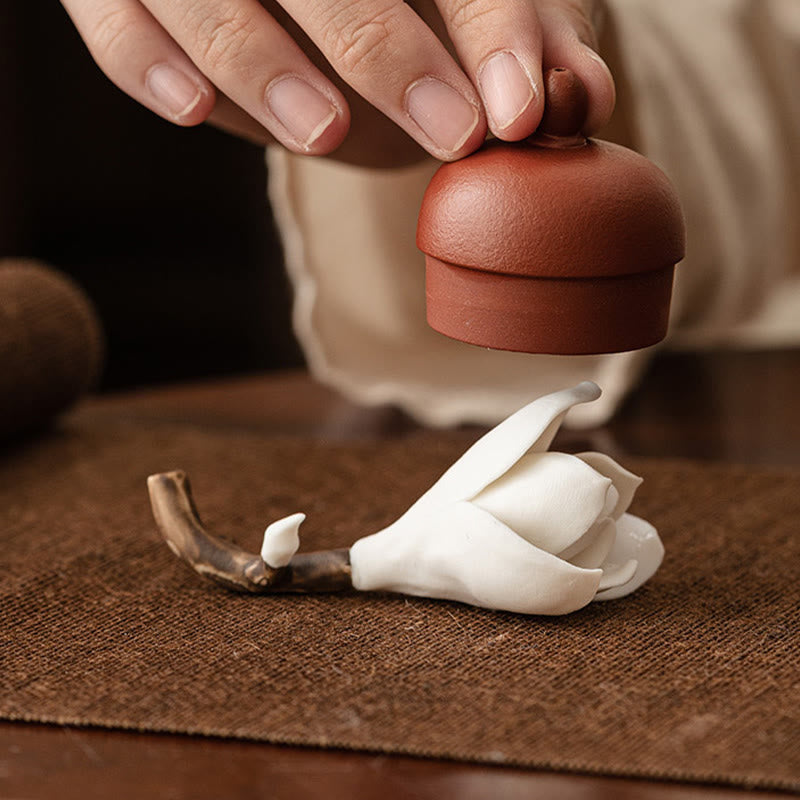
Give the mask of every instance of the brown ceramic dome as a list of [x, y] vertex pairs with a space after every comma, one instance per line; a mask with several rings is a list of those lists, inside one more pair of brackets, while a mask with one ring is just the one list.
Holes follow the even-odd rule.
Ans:
[[[488, 142], [480, 151], [460, 161], [443, 165], [435, 174], [425, 194], [419, 218], [417, 244], [426, 255], [428, 322], [433, 328], [456, 339], [498, 349], [557, 354], [586, 354], [636, 349], [656, 343], [666, 335], [674, 266], [684, 254], [684, 224], [677, 196], [663, 172], [637, 153], [605, 141], [541, 136], [521, 143]], [[546, 122], [549, 130], [562, 134], [574, 124], [547, 95], [554, 112]]]

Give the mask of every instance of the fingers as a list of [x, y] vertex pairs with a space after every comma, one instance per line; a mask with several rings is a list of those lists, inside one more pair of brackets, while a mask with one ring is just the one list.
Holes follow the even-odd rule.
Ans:
[[[257, 128], [266, 128], [276, 139], [293, 151], [312, 154], [329, 153], [341, 143], [349, 127], [349, 112], [342, 94], [314, 67], [290, 37], [255, 0], [61, 0], [101, 69], [126, 93], [160, 115], [181, 125], [195, 125], [212, 116], [212, 121], [257, 141], [268, 137]], [[218, 98], [214, 86], [223, 90]]]
[[178, 124], [191, 125], [207, 120], [261, 143], [270, 135], [296, 153], [329, 154], [341, 144], [350, 126], [350, 112], [344, 96], [309, 58], [310, 39], [344, 82], [436, 157], [449, 161], [466, 155], [479, 147], [489, 127], [498, 138], [514, 141], [533, 133], [543, 113], [542, 67], [567, 66], [583, 80], [590, 98], [586, 133], [598, 129], [609, 119], [614, 103], [614, 87], [609, 70], [596, 53], [596, 36], [591, 16], [602, 0], [438, 0], [414, 4], [423, 9], [438, 9], [461, 64], [451, 56], [439, 35], [402, 0], [281, 0], [280, 15], [286, 13], [301, 32], [302, 48], [259, 0], [61, 0], [100, 66], [118, 86], [153, 111]]
[[475, 150], [485, 138], [486, 123], [478, 93], [440, 40], [406, 2], [395, 0], [283, 0], [282, 5], [314, 43], [344, 81], [435, 156], [444, 160], [452, 160]]
[[296, 152], [312, 154], [327, 153], [339, 145], [346, 134], [349, 123], [347, 104], [341, 94], [309, 60], [296, 43], [257, 0], [143, 0], [143, 4], [153, 13], [200, 70], [232, 101], [268, 130], [283, 144]]
[[595, 27], [599, 18], [600, 0], [438, 0], [442, 15], [463, 67], [481, 93], [492, 132], [499, 138], [514, 141], [531, 135], [542, 118], [544, 97], [542, 78], [543, 70], [555, 66], [569, 67], [584, 82], [589, 96], [589, 113], [586, 133], [596, 131], [609, 119], [614, 103], [614, 88], [610, 72], [596, 53], [597, 41]]
[[132, 97], [159, 115], [179, 125], [197, 125], [205, 119], [214, 107], [214, 88], [175, 42], [144, 7], [136, 0], [61, 0], [63, 4], [99, 66], [116, 85]]

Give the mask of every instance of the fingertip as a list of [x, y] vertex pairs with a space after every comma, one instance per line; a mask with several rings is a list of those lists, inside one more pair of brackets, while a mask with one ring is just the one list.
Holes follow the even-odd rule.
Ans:
[[266, 104], [271, 123], [268, 127], [276, 138], [288, 149], [295, 153], [309, 155], [327, 155], [340, 146], [348, 132], [350, 123], [350, 115], [346, 100], [337, 92], [332, 92], [330, 88], [316, 85], [312, 80], [292, 73], [278, 77], [270, 83], [266, 91]]
[[158, 113], [177, 125], [186, 126], [195, 126], [205, 121], [213, 110], [215, 103], [215, 94], [213, 86], [199, 74], [192, 74], [170, 62], [160, 62], [149, 68], [145, 76], [145, 85], [153, 100], [149, 105]]
[[456, 161], [469, 155], [478, 150], [485, 142], [489, 129], [484, 114], [479, 113], [477, 122], [471, 132], [457, 149], [450, 151], [444, 151], [438, 148], [427, 145], [423, 145], [429, 154], [442, 161], [449, 162]]
[[318, 129], [307, 142], [303, 145], [301, 150], [295, 151], [305, 154], [315, 156], [324, 156], [332, 153], [341, 146], [350, 130], [350, 113], [346, 103], [342, 106], [335, 105], [328, 121], [322, 121]]
[[507, 141], [518, 141], [532, 134], [540, 123], [544, 107], [544, 97], [541, 68], [532, 69], [513, 53], [509, 51], [501, 51], [488, 56], [478, 71], [478, 82], [490, 129], [497, 138]]
[[350, 123], [350, 118], [346, 110], [338, 109], [329, 113], [327, 118], [320, 120], [316, 129], [312, 130], [305, 142], [292, 137], [281, 136], [281, 132], [273, 130], [273, 135], [285, 148], [300, 155], [317, 156], [327, 156], [337, 150], [344, 142], [349, 131]]
[[425, 75], [409, 83], [404, 92], [404, 108], [409, 125], [406, 129], [429, 154], [442, 161], [454, 161], [476, 150], [485, 139], [487, 128], [485, 116], [479, 99], [471, 86], [457, 87], [435, 75]]
[[213, 111], [216, 99], [216, 93], [212, 85], [201, 87], [193, 103], [188, 106], [179, 117], [175, 120], [176, 124], [187, 127], [195, 126], [206, 122]]
[[540, 124], [544, 110], [544, 93], [542, 88], [534, 85], [534, 90], [530, 100], [522, 111], [512, 121], [501, 127], [494, 124], [490, 125], [492, 133], [496, 138], [509, 142], [521, 141], [534, 133]]
[[532, 106], [523, 113], [511, 124], [501, 129], [492, 128], [492, 134], [498, 139], [508, 142], [518, 142], [532, 135], [538, 127], [542, 117], [543, 106], [540, 104]]
[[212, 113], [215, 106], [216, 93], [213, 87], [209, 86], [201, 89], [192, 103], [184, 109], [182, 113], [172, 120], [176, 124], [183, 127], [193, 127], [206, 122]]

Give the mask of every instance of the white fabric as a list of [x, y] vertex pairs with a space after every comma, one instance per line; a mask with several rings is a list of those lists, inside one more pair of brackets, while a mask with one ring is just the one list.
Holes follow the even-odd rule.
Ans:
[[[608, 0], [620, 31], [621, 58], [633, 88], [633, 109], [640, 138], [636, 147], [665, 170], [675, 184], [686, 212], [688, 253], [677, 273], [669, 347], [797, 345], [800, 341], [800, 251], [795, 222], [800, 214], [800, 91], [800, 2], [792, 0]], [[416, 221], [422, 194], [437, 164], [431, 161], [406, 169], [378, 171], [296, 156], [275, 148], [268, 153], [271, 200], [284, 243], [287, 266], [296, 291], [294, 325], [313, 374], [362, 404], [396, 403], [427, 424], [446, 425], [462, 422], [494, 423], [537, 396], [588, 378], [604, 387], [602, 400], [573, 409], [566, 422], [574, 426], [598, 424], [607, 419], [639, 376], [653, 350], [594, 357], [553, 357], [491, 351], [452, 341], [430, 330], [425, 321], [424, 259], [415, 247]]]

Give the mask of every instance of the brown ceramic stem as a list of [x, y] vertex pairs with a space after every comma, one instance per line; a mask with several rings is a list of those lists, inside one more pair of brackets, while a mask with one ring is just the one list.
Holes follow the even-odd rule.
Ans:
[[352, 589], [349, 549], [339, 549], [294, 555], [289, 566], [275, 569], [266, 564], [259, 555], [250, 553], [209, 533], [202, 524], [194, 503], [188, 478], [181, 470], [149, 476], [148, 490], [155, 520], [170, 549], [200, 575], [234, 590], [253, 593], [288, 592], [298, 593], [339, 591]]

